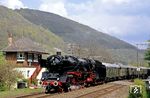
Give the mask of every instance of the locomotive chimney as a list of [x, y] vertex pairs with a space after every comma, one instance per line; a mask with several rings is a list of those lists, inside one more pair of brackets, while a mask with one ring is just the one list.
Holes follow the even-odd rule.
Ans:
[[57, 51], [56, 54], [57, 55], [61, 55], [61, 51]]
[[11, 46], [13, 43], [13, 38], [12, 33], [8, 32], [8, 46]]

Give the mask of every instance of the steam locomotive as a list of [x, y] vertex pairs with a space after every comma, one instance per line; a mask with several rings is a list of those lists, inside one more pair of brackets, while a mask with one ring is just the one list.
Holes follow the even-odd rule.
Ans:
[[56, 92], [67, 92], [74, 89], [79, 88], [86, 87], [100, 83], [112, 81], [122, 79], [131, 79], [139, 77], [142, 78], [147, 78], [150, 74], [150, 68], [143, 67], [139, 67], [139, 68], [131, 66], [119, 64], [117, 64], [103, 63], [97, 60], [84, 58], [80, 58], [72, 56], [53, 55], [47, 58], [47, 60], [41, 60], [41, 66], [47, 68], [47, 71], [43, 73], [41, 80], [42, 81], [42, 85], [45, 86], [45, 93]]

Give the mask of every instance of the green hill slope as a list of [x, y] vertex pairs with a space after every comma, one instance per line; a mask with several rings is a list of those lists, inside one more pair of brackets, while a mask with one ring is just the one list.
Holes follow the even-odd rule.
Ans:
[[[35, 10], [26, 9], [16, 10], [14, 11], [2, 6], [0, 6], [0, 49], [2, 49], [7, 46], [8, 31], [9, 33], [10, 31], [13, 35], [15, 40], [19, 39], [21, 37], [27, 37], [37, 42], [42, 44], [45, 49], [51, 51], [49, 52], [54, 52], [54, 47], [61, 48], [65, 48], [63, 47], [64, 43], [63, 40], [67, 42], [72, 43], [80, 44], [82, 46], [80, 47], [88, 48], [87, 55], [88, 53], [90, 57], [92, 55], [95, 57], [100, 57], [102, 60], [107, 61], [111, 61], [109, 60], [126, 63], [129, 62], [136, 62], [136, 48], [133, 46], [127, 43], [116, 38], [98, 31], [91, 28], [87, 26], [68, 19], [62, 17], [54, 14]], [[84, 54], [85, 50], [83, 48], [83, 52], [79, 53], [80, 54]], [[139, 56], [141, 56], [142, 57], [143, 56], [139, 54]], [[91, 51], [92, 53], [89, 52]]]
[[[93, 29], [90, 27], [79, 23], [65, 18], [55, 14], [41, 11], [35, 10], [26, 9], [23, 9], [19, 10], [15, 10], [19, 13], [25, 18], [31, 22], [35, 24], [43, 27], [47, 29], [52, 31], [54, 33], [59, 36], [67, 42], [80, 44], [81, 46], [89, 48], [93, 48], [96, 56], [107, 58], [110, 57], [114, 59], [114, 61], [125, 63], [132, 63], [136, 62], [136, 47], [132, 46], [132, 45], [125, 42], [112, 36], [108, 35]], [[106, 56], [106, 54], [103, 53], [105, 51], [101, 51], [101, 49], [106, 50], [108, 54], [107, 55], [111, 55], [110, 56]], [[139, 53], [139, 58], [142, 58], [143, 56], [144, 55]]]
[[113, 49], [118, 49], [122, 48], [131, 49], [135, 49], [135, 47], [127, 43], [116, 38], [98, 31], [93, 29], [92, 28], [82, 24], [76, 22], [65, 18], [52, 13], [44, 12], [36, 10], [24, 9], [20, 9], [22, 10], [15, 10], [22, 15], [23, 15], [23, 17], [27, 19], [31, 22], [38, 25], [42, 26], [50, 30], [57, 35], [61, 37], [66, 41], [72, 42], [79, 43], [82, 45], [88, 45], [89, 42], [95, 40], [95, 44], [98, 45], [108, 48]]
[[16, 40], [21, 37], [27, 37], [37, 42], [42, 44], [44, 48], [52, 51], [54, 47], [60, 46], [62, 44], [63, 40], [59, 37], [53, 33], [48, 30], [47, 30], [41, 26], [38, 26], [34, 24], [27, 20], [19, 14], [16, 12], [12, 10], [2, 6], [0, 6], [0, 49], [2, 49], [7, 46], [8, 31], [9, 33], [10, 31], [13, 35], [15, 40]]

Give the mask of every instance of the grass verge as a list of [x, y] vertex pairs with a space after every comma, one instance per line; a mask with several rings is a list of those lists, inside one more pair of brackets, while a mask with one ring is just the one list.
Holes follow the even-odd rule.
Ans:
[[12, 98], [18, 96], [26, 95], [34, 93], [42, 92], [44, 90], [42, 88], [34, 89], [25, 88], [23, 89], [17, 89], [8, 91], [4, 91], [0, 92], [0, 98]]

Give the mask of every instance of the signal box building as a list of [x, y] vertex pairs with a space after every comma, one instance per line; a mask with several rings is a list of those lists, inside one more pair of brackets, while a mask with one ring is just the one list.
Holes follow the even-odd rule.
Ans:
[[28, 38], [23, 37], [16, 41], [13, 41], [12, 35], [9, 35], [8, 41], [8, 45], [3, 51], [5, 55], [6, 60], [12, 63], [12, 64], [16, 65], [16, 70], [21, 71], [23, 74], [25, 78], [30, 78], [31, 80], [36, 79], [40, 79], [41, 77], [42, 71], [44, 71], [40, 66], [39, 60], [41, 59], [43, 54], [48, 54], [48, 53], [44, 51], [45, 50], [41, 48], [40, 44], [37, 43]]

